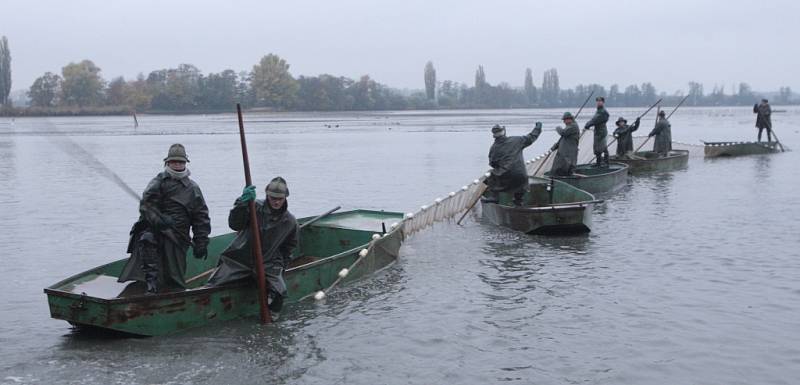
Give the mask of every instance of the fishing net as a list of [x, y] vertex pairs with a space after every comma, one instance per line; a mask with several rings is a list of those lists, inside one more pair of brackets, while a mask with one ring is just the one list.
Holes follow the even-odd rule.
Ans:
[[[435, 200], [431, 205], [422, 205], [418, 211], [405, 214], [403, 230], [405, 236], [409, 236], [438, 222], [451, 220], [468, 208], [478, 199], [483, 192], [485, 185], [481, 182], [488, 176], [488, 172], [457, 190]], [[554, 155], [552, 151], [548, 151], [526, 162], [526, 168], [529, 175], [540, 176], [549, 171], [552, 166]], [[578, 164], [590, 163], [594, 159], [593, 146], [593, 132], [583, 130], [579, 143]], [[677, 142], [673, 142], [673, 149], [689, 150], [690, 156], [703, 156], [703, 146]], [[645, 136], [635, 136], [633, 142], [636, 149], [649, 138]], [[608, 150], [613, 154], [615, 150], [616, 143], [611, 143], [614, 138], [609, 136], [606, 142], [611, 144]], [[642, 151], [652, 151], [652, 139], [640, 149]]]

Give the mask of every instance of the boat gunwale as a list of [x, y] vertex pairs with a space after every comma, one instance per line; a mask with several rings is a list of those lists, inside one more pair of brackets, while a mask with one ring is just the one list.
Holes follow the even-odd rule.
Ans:
[[[214, 287], [201, 287], [153, 295], [142, 294], [119, 298], [103, 298], [65, 291], [57, 288], [77, 279], [101, 271], [106, 267], [123, 259], [119, 259], [73, 275], [43, 289], [45, 294], [59, 297], [91, 302], [104, 305], [110, 305], [130, 303], [150, 302], [156, 300], [162, 300], [185, 297], [248, 286], [250, 282], [244, 282]], [[285, 270], [285, 273], [306, 270], [358, 252], [362, 249], [370, 247], [371, 240], [352, 248], [299, 266]], [[402, 224], [384, 234], [389, 235], [402, 230]], [[365, 210], [353, 210], [364, 212], [386, 213], [381, 211]], [[345, 229], [369, 232], [369, 230], [364, 230], [348, 228]], [[386, 237], [382, 236], [377, 242]], [[399, 215], [403, 214], [391, 212]]]
[[[623, 167], [614, 170], [609, 172], [599, 174], [591, 175], [587, 175], [583, 174], [579, 175], [575, 174], [572, 174], [568, 176], [551, 176], [546, 174], [550, 172], [544, 174], [546, 178], [552, 178], [556, 180], [582, 180], [599, 178], [617, 174], [619, 173], [626, 172], [630, 169], [630, 165], [615, 160], [608, 163], [618, 165]], [[581, 164], [576, 166], [576, 169], [581, 166], [592, 165], [588, 163], [586, 164]]]

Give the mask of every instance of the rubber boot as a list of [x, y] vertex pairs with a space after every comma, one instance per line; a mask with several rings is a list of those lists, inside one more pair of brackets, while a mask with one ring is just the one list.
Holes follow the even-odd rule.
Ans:
[[141, 258], [142, 264], [141, 268], [145, 279], [146, 289], [146, 294], [154, 294], [158, 292], [158, 259], [157, 246], [153, 234], [149, 232], [143, 232], [138, 243], [138, 252]]
[[602, 153], [597, 153], [596, 155], [595, 153], [596, 163], [592, 166], [596, 168], [597, 168], [601, 167], [602, 163]]
[[605, 167], [609, 167], [609, 155], [608, 151], [607, 151], [603, 153], [603, 160]]

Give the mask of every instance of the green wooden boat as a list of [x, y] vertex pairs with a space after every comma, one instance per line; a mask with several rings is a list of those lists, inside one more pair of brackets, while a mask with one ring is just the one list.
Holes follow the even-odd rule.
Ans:
[[550, 235], [583, 233], [591, 231], [591, 215], [594, 204], [601, 202], [591, 194], [559, 180], [536, 177], [529, 177], [529, 190], [523, 198], [523, 206], [516, 207], [512, 203], [513, 197], [507, 193], [500, 193], [497, 202], [482, 200], [482, 214], [484, 218], [494, 224], [531, 234], [541, 234]]
[[[235, 285], [209, 288], [204, 285], [217, 263], [220, 254], [234, 238], [235, 232], [210, 238], [207, 260], [197, 260], [188, 253], [186, 279], [189, 286], [187, 290], [145, 295], [141, 283], [118, 283], [117, 279], [127, 259], [121, 259], [75, 275], [44, 289], [48, 299], [51, 317], [64, 320], [76, 326], [105, 329], [145, 336], [163, 335], [222, 321], [258, 315], [259, 309], [255, 282], [244, 282]], [[357, 260], [362, 249], [369, 249], [366, 255], [341, 282], [349, 282], [368, 275], [386, 267], [396, 260], [403, 237], [403, 214], [383, 211], [355, 210], [332, 214], [302, 228], [296, 258], [284, 274], [288, 290], [287, 303], [300, 301], [330, 286], [338, 278], [341, 270], [349, 267]], [[301, 224], [313, 218], [302, 218], [297, 221]]]
[[[621, 163], [612, 162], [606, 167], [596, 167], [592, 164], [588, 164], [578, 165], [575, 169], [574, 174], [570, 176], [555, 176], [554, 178], [558, 180], [569, 184], [582, 190], [592, 194], [610, 193], [616, 191], [624, 186], [627, 181], [629, 165]], [[544, 175], [549, 178], [551, 173], [547, 171]]]
[[671, 150], [667, 157], [659, 157], [658, 154], [652, 151], [646, 151], [636, 152], [633, 158], [621, 158], [614, 156], [610, 157], [614, 162], [623, 163], [628, 165], [630, 174], [638, 173], [659, 172], [671, 171], [688, 167], [689, 150]]
[[782, 151], [782, 146], [777, 142], [707, 142], [703, 141], [704, 145], [704, 153], [705, 157], [712, 157], [735, 156], [761, 154], [768, 154], [780, 152]]

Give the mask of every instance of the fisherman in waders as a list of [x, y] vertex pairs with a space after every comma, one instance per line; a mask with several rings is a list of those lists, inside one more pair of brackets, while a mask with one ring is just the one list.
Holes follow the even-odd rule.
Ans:
[[671, 134], [671, 126], [666, 117], [665, 111], [662, 110], [658, 112], [657, 122], [655, 126], [648, 136], [651, 137], [655, 136], [653, 152], [657, 153], [659, 157], [666, 157], [672, 149]]
[[570, 112], [565, 112], [562, 117], [565, 127], [556, 126], [556, 131], [560, 136], [559, 140], [551, 149], [551, 151], [557, 151], [550, 172], [554, 176], [568, 176], [572, 174], [577, 163], [578, 151], [578, 147], [580, 136], [580, 129], [573, 116]]
[[771, 112], [771, 108], [769, 104], [767, 99], [762, 99], [760, 104], [754, 105], [753, 112], [757, 114], [756, 124], [755, 125], [758, 129], [758, 141], [761, 142], [762, 133], [765, 128], [767, 132], [768, 142], [771, 142], [772, 133]]
[[640, 118], [637, 117], [633, 125], [628, 125], [627, 120], [620, 116], [616, 122], [616, 128], [613, 135], [617, 140], [616, 158], [623, 159], [629, 158], [633, 151], [633, 133], [639, 128], [640, 122]]
[[255, 277], [254, 260], [252, 252], [249, 202], [255, 200], [256, 215], [260, 231], [261, 251], [266, 279], [269, 286], [268, 301], [270, 310], [277, 313], [281, 310], [284, 298], [287, 294], [287, 288], [283, 278], [284, 271], [293, 258], [292, 254], [299, 242], [299, 231], [296, 219], [288, 210], [288, 202], [289, 190], [286, 181], [281, 177], [276, 177], [265, 187], [266, 201], [256, 200], [256, 186], [245, 186], [243, 193], [235, 202], [229, 214], [228, 222], [231, 229], [238, 232], [236, 237], [221, 255], [218, 268], [208, 281], [207, 286], [218, 286], [242, 280], [250, 280]]
[[541, 132], [542, 122], [535, 122], [535, 128], [529, 133], [522, 136], [506, 136], [506, 131], [504, 126], [495, 125], [492, 129], [494, 140], [489, 152], [489, 164], [492, 168], [489, 177], [483, 181], [488, 185], [486, 202], [498, 202], [498, 193], [503, 192], [513, 194], [513, 202], [515, 206], [522, 206], [524, 193], [528, 190], [528, 178], [523, 156], [523, 150], [535, 142]]
[[[199, 186], [189, 178], [190, 173], [186, 165], [189, 161], [184, 146], [180, 144], [173, 144], [169, 149], [164, 170], [151, 180], [143, 193], [139, 208], [140, 218], [132, 227], [128, 250], [131, 255], [123, 269], [118, 281], [122, 282], [133, 280], [146, 283], [146, 293], [153, 294], [164, 289], [185, 288], [186, 257], [189, 246], [193, 247], [194, 258], [206, 259], [210, 222], [207, 206]], [[190, 239], [190, 229], [194, 237]]]
[[604, 106], [604, 97], [600, 96], [596, 98], [596, 104], [597, 108], [593, 117], [585, 124], [584, 129], [588, 130], [594, 128], [594, 134], [593, 149], [596, 159], [596, 168], [604, 165], [608, 166], [609, 160], [609, 153], [607, 147], [607, 123], [609, 119], [609, 114]]

